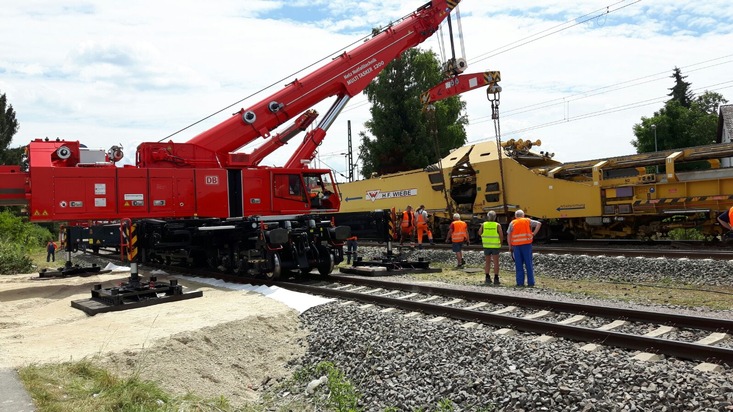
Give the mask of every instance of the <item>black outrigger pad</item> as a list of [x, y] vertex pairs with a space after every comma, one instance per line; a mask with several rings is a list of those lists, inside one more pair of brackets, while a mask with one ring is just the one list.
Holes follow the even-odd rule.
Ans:
[[112, 270], [101, 270], [101, 267], [94, 264], [91, 266], [84, 267], [77, 265], [71, 266], [69, 265], [62, 267], [57, 270], [50, 271], [46, 269], [42, 269], [39, 273], [39, 278], [54, 278], [74, 276], [90, 276], [96, 274], [108, 273]]
[[421, 260], [417, 261], [382, 260], [384, 261], [357, 261], [354, 266], [339, 268], [340, 273], [368, 276], [386, 276], [402, 274], [427, 273], [438, 273], [442, 272], [442, 268], [429, 268], [430, 262]]
[[159, 282], [152, 276], [150, 282], [140, 282], [133, 275], [131, 282], [117, 287], [102, 289], [98, 283], [92, 290], [92, 297], [88, 299], [72, 301], [71, 306], [84, 312], [91, 316], [101, 313], [124, 310], [195, 298], [204, 296], [202, 291], [183, 293], [182, 288], [175, 279], [168, 282]]

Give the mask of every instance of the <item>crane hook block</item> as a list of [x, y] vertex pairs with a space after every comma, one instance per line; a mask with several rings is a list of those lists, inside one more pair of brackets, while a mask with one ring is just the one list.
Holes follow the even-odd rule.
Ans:
[[244, 122], [248, 124], [253, 124], [256, 120], [256, 114], [252, 111], [247, 111], [243, 113], [242, 117]]

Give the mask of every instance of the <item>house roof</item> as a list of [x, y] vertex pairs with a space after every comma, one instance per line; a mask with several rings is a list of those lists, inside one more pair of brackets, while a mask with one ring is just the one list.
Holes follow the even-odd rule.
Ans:
[[724, 131], [726, 131], [728, 136], [733, 136], [733, 105], [722, 105], [719, 109], [719, 117], [718, 128], [716, 138], [716, 143], [722, 143], [722, 138], [724, 134]]

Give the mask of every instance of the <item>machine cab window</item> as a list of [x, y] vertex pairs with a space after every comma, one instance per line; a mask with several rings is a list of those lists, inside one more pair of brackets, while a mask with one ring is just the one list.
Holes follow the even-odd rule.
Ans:
[[331, 178], [330, 173], [308, 173], [303, 175], [311, 205], [312, 209], [338, 209], [339, 204], [338, 193], [335, 185]]
[[274, 174], [274, 197], [301, 202], [306, 202], [306, 195], [300, 174]]

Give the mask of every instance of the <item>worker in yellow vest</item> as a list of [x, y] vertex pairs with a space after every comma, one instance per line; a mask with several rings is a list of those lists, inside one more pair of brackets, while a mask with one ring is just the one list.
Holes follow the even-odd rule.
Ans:
[[496, 222], [496, 212], [490, 210], [487, 215], [487, 220], [478, 228], [478, 234], [481, 236], [485, 259], [485, 284], [491, 284], [491, 270], [492, 262], [494, 271], [493, 284], [500, 285], [499, 272], [499, 254], [501, 246], [504, 240], [504, 236], [502, 226]]
[[532, 242], [534, 237], [539, 231], [542, 224], [538, 221], [530, 219], [525, 217], [525, 213], [520, 209], [515, 212], [515, 218], [510, 224], [507, 230], [507, 235], [509, 246], [509, 250], [513, 257], [515, 262], [516, 272], [516, 285], [523, 288], [525, 279], [525, 267], [526, 269], [526, 278], [528, 287], [534, 287], [535, 282], [533, 269], [532, 256]]
[[455, 268], [462, 268], [465, 264], [463, 259], [462, 248], [464, 242], [468, 244], [469, 240], [467, 227], [467, 223], [461, 220], [460, 214], [456, 213], [453, 216], [453, 222], [451, 222], [445, 242], [448, 243], [450, 239], [452, 246], [453, 253], [456, 253], [458, 264]]

